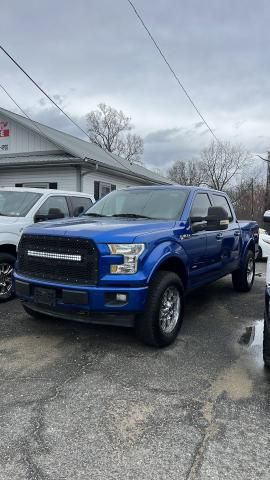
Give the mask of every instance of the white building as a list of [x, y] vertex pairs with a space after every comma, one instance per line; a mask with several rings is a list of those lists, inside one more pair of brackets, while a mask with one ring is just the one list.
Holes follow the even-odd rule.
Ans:
[[97, 200], [112, 190], [130, 186], [162, 184], [172, 184], [169, 180], [141, 166], [135, 164], [131, 165], [125, 160], [115, 155], [109, 154], [96, 145], [67, 134], [6, 110], [0, 108], [0, 186], [19, 186], [53, 188], [62, 190], [77, 191], [93, 194]]

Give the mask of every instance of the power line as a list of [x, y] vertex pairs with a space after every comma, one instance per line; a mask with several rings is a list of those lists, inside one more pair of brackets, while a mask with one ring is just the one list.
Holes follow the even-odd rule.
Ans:
[[[43, 135], [47, 136], [45, 132], [43, 132], [39, 126], [26, 112], [16, 101], [1, 83], [0, 82], [0, 87], [23, 114], [24, 116], [28, 118], [38, 131]], [[118, 156], [113, 156], [110, 152], [106, 151], [105, 151], [110, 157], [125, 169], [130, 170], [130, 172], [134, 173], [132, 169], [128, 166], [124, 165], [117, 157]], [[88, 138], [90, 137], [86, 134]]]
[[47, 137], [46, 133], [43, 131], [41, 129], [37, 123], [27, 114], [25, 110], [21, 107], [1, 83], [0, 82], [0, 87], [6, 94], [17, 107], [23, 114], [23, 115], [29, 119], [34, 126], [41, 134], [46, 136]]
[[10, 54], [6, 51], [2, 45], [0, 45], [0, 48], [16, 66], [21, 70], [36, 87], [53, 103], [56, 108], [70, 120], [73, 124], [75, 126], [85, 135], [89, 138], [89, 136], [86, 131], [69, 116], [42, 88], [25, 70]]
[[220, 144], [224, 148], [221, 142], [215, 134], [213, 130], [208, 123], [194, 102], [178, 76], [173, 68], [170, 64], [160, 47], [147, 26], [131, 0], [127, 0], [136, 15], [152, 41], [156, 48], [168, 67], [173, 76], [196, 111], [199, 116], [218, 144]]
[[[74, 126], [75, 126], [91, 141], [88, 133], [77, 123], [52, 99], [30, 75], [25, 70], [7, 51], [1, 44], [0, 48], [16, 66], [20, 69], [35, 86], [52, 102], [55, 107], [71, 121]], [[16, 102], [2, 85], [0, 86], [3, 90], [28, 119], [34, 123], [33, 121], [23, 110]], [[128, 165], [124, 165], [121, 161], [106, 150], [105, 152], [115, 161], [121, 165], [124, 169], [128, 169], [133, 173], [132, 169]]]

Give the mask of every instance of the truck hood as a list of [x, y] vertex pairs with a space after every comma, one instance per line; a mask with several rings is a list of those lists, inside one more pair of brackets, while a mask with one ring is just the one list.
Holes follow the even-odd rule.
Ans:
[[126, 243], [133, 242], [136, 237], [141, 237], [145, 235], [163, 230], [167, 230], [171, 228], [175, 225], [175, 221], [154, 220], [140, 219], [106, 218], [90, 218], [82, 217], [74, 219], [68, 219], [57, 221], [44, 222], [30, 226], [25, 231], [25, 233], [41, 235], [47, 235], [64, 236], [86, 238], [91, 239], [97, 243]]
[[24, 217], [14, 217], [4, 216], [0, 216], [0, 227], [2, 230], [2, 226], [9, 225], [16, 223], [23, 223]]

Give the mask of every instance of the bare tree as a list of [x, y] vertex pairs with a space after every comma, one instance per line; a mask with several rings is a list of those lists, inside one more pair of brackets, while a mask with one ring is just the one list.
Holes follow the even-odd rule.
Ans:
[[263, 224], [264, 201], [265, 189], [265, 183], [262, 179], [258, 178], [245, 178], [244, 180], [226, 190], [231, 199], [235, 209], [237, 216], [238, 220], [251, 219], [252, 218], [258, 222], [261, 227]]
[[123, 157], [131, 163], [133, 162], [142, 164], [141, 156], [143, 153], [143, 139], [138, 135], [129, 133], [133, 127], [131, 124], [131, 118], [124, 115], [122, 111], [118, 111], [104, 103], [98, 104], [98, 109], [90, 112], [86, 117], [88, 126], [88, 132], [90, 141], [107, 151]]
[[232, 180], [236, 180], [238, 176], [242, 173], [243, 168], [247, 165], [249, 158], [249, 154], [240, 146], [235, 146], [228, 142], [224, 142], [223, 144], [212, 142], [208, 147], [201, 151], [201, 163], [204, 176], [204, 182], [210, 187], [219, 190], [223, 190], [230, 185]]
[[177, 160], [168, 171], [168, 176], [171, 180], [176, 182], [182, 185], [192, 185], [197, 186], [205, 182], [205, 172], [204, 174], [202, 163], [194, 160], [185, 161]]

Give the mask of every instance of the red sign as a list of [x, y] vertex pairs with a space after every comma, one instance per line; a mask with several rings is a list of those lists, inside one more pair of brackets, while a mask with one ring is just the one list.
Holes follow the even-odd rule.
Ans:
[[4, 129], [6, 130], [0, 130], [0, 137], [9, 137], [9, 129]]
[[0, 138], [5, 137], [9, 137], [10, 133], [8, 126], [8, 121], [0, 121]]

